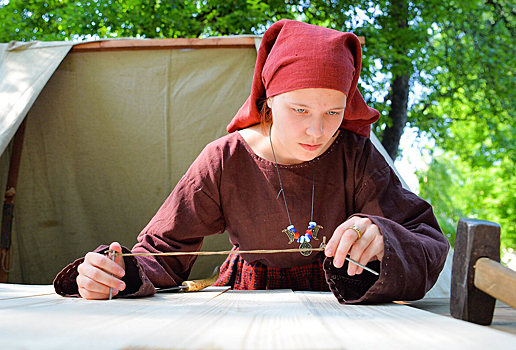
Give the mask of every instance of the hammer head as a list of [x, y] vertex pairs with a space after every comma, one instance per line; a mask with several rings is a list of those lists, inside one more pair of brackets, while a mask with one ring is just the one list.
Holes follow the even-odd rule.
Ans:
[[485, 220], [461, 219], [458, 223], [452, 269], [450, 312], [453, 317], [475, 323], [485, 325], [491, 324], [495, 305], [496, 299], [479, 290], [474, 286], [475, 262], [482, 257], [486, 257], [499, 262], [500, 260], [500, 225]]

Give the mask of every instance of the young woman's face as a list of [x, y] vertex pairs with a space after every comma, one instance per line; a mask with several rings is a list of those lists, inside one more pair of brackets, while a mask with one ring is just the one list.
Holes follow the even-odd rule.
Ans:
[[311, 160], [320, 155], [330, 147], [334, 140], [333, 136], [341, 125], [346, 104], [346, 95], [342, 92], [336, 90], [321, 88], [311, 88], [296, 90], [278, 95], [268, 99], [267, 104], [272, 110], [272, 142], [278, 163], [287, 164], [297, 164]]

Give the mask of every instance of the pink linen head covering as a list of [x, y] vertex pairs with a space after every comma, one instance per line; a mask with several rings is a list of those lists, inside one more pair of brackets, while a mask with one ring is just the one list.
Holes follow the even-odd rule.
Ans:
[[357, 88], [357, 84], [361, 67], [361, 48], [359, 40], [356, 35], [291, 20], [280, 20], [272, 25], [264, 34], [258, 53], [250, 96], [239, 110], [228, 126], [228, 133], [260, 123], [260, 107], [257, 103], [268, 97], [303, 88], [326, 88], [342, 91], [347, 97], [346, 107], [341, 127], [366, 137], [370, 137], [370, 125], [379, 119], [379, 112], [367, 106], [362, 96]]

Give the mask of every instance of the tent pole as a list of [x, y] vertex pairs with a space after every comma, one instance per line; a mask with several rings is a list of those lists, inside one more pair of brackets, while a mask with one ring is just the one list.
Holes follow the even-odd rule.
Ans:
[[9, 269], [10, 263], [10, 255], [12, 224], [14, 209], [14, 202], [19, 172], [22, 148], [27, 118], [26, 116], [16, 133], [14, 137], [7, 183], [3, 209], [0, 248], [0, 282], [5, 284], [8, 280]]

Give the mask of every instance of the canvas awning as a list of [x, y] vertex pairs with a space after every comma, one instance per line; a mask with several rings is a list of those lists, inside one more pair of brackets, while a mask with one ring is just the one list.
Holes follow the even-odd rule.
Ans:
[[39, 42], [11, 42], [7, 44], [0, 44], [0, 155], [3, 153], [38, 96], [52, 75], [74, 44], [70, 42]]

